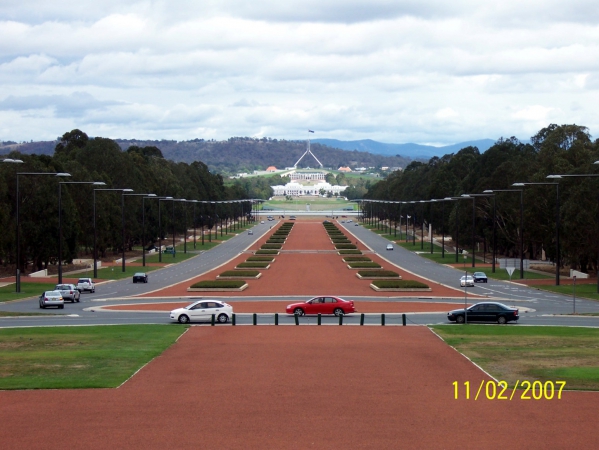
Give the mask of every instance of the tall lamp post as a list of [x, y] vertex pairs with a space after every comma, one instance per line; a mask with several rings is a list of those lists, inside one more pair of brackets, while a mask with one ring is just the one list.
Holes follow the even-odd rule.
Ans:
[[145, 199], [148, 198], [155, 199], [159, 198], [163, 198], [164, 197], [159, 197], [154, 194], [149, 194], [146, 196], [142, 197], [142, 266], [144, 267], [146, 266], [145, 247]]
[[[524, 258], [523, 247], [523, 189], [495, 189], [491, 190], [486, 190], [482, 192], [495, 195], [494, 194], [498, 192], [519, 192], [520, 194], [520, 254], [520, 279], [524, 279], [524, 266], [523, 262]], [[493, 273], [495, 273], [496, 262], [495, 262], [497, 254], [496, 253], [496, 248], [497, 244], [496, 239], [496, 198], [494, 195], [493, 216], [493, 237], [494, 241], [493, 245], [494, 249], [493, 254]]]
[[560, 286], [560, 248], [559, 239], [560, 217], [559, 187], [559, 183], [555, 182], [527, 182], [525, 183], [513, 183], [512, 186], [517, 187], [522, 187], [532, 185], [552, 185], [556, 187], [556, 206], [555, 229], [556, 251], [556, 271], [555, 278], [556, 286]]
[[476, 237], [475, 231], [476, 221], [476, 197], [487, 197], [493, 194], [482, 193], [484, 194], [462, 194], [462, 197], [466, 198], [470, 198], [473, 200], [472, 221], [472, 239], [473, 243], [472, 256], [472, 267], [475, 268], [475, 259], [476, 241], [475, 243]]
[[62, 216], [61, 193], [63, 184], [91, 184], [96, 186], [105, 185], [105, 182], [85, 182], [67, 181], [63, 182], [58, 182], [58, 213], [59, 219], [58, 242], [58, 284], [63, 284], [62, 263]]
[[[559, 179], [569, 177], [599, 177], [599, 174], [564, 174], [560, 175], [548, 175], [547, 178], [550, 179]], [[597, 263], [597, 291], [599, 294], [599, 256], [598, 254]], [[599, 164], [599, 161], [597, 161], [593, 164]]]
[[169, 201], [173, 200], [173, 197], [168, 196], [159, 199], [159, 209], [158, 213], [159, 219], [159, 262], [162, 262], [162, 238], [161, 219], [161, 210], [160, 206], [162, 201]]
[[68, 177], [72, 176], [68, 173], [54, 172], [18, 172], [16, 180], [16, 241], [17, 249], [16, 272], [15, 280], [16, 282], [16, 292], [21, 293], [20, 284], [20, 232], [19, 203], [19, 176], [35, 176], [50, 175], [58, 177]]
[[97, 258], [98, 260], [97, 251], [97, 238], [96, 215], [96, 191], [117, 191], [122, 193], [125, 192], [131, 192], [134, 190], [130, 189], [116, 188], [112, 189], [108, 188], [106, 189], [93, 189], [93, 226], [94, 230], [93, 251], [93, 266], [94, 278], [98, 278], [97, 269]]
[[[125, 253], [125, 249], [126, 245], [125, 238], [125, 227], [124, 204], [124, 198], [127, 196], [142, 196], [142, 249], [144, 249], [143, 234], [143, 228], [145, 224], [144, 203], [144, 197], [155, 197], [157, 194], [151, 194], [147, 193], [141, 194], [140, 193], [132, 194], [123, 192], [122, 195], [122, 247], [122, 272], [126, 272]], [[142, 254], [143, 253], [145, 257], [145, 252], [142, 250]]]

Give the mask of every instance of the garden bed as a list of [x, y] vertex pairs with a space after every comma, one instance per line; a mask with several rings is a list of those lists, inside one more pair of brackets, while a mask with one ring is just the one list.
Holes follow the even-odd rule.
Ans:
[[235, 270], [259, 269], [269, 269], [270, 265], [268, 262], [245, 262], [238, 264], [235, 268]]
[[214, 291], [235, 292], [239, 292], [244, 290], [249, 286], [246, 282], [242, 280], [205, 280], [194, 284], [187, 289], [188, 292], [209, 292]]
[[247, 258], [246, 262], [266, 262], [271, 263], [275, 261], [275, 259], [274, 257], [262, 256], [252, 256], [248, 258]]
[[369, 258], [365, 256], [347, 256], [342, 259], [342, 261], [346, 263], [357, 262], [371, 262], [373, 261]]
[[361, 270], [356, 273], [356, 276], [361, 279], [388, 280], [401, 280], [401, 276], [396, 272], [388, 270]]
[[277, 255], [280, 253], [276, 250], [261, 250], [263, 249], [255, 251], [255, 255]]
[[403, 292], [427, 292], [432, 290], [429, 286], [423, 283], [413, 280], [374, 280], [370, 285], [371, 288], [376, 291]]
[[362, 251], [358, 250], [342, 250], [338, 251], [339, 256], [340, 255], [361, 255], [363, 254]]
[[375, 262], [352, 262], [354, 263], [350, 263], [346, 266], [350, 269], [381, 269], [382, 267], [381, 265]]
[[220, 273], [217, 277], [217, 279], [222, 279], [227, 280], [225, 279], [247, 278], [252, 278], [257, 279], [261, 277], [262, 273], [257, 270], [231, 270]]

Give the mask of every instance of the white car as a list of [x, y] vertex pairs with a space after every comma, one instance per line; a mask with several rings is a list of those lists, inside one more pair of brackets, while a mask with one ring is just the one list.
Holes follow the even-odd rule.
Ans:
[[386, 249], [387, 250], [393, 250], [394, 248], [392, 244], [387, 244]]
[[177, 321], [184, 324], [193, 321], [210, 321], [213, 314], [219, 323], [227, 323], [232, 316], [233, 312], [232, 306], [224, 302], [216, 300], [200, 300], [185, 307], [176, 309], [170, 312], [170, 319]]
[[474, 280], [473, 276], [469, 275], [467, 276], [462, 276], [460, 280], [460, 286], [463, 287], [471, 286], [472, 288], [474, 285]]
[[91, 278], [79, 278], [77, 285], [77, 290], [79, 290], [79, 292], [83, 292], [88, 291], [92, 293], [95, 293], [95, 285]]
[[60, 309], [64, 309], [64, 300], [59, 290], [54, 290], [52, 291], [47, 291], [43, 292], [39, 299], [39, 304], [40, 308], [44, 309], [49, 306], [56, 306]]

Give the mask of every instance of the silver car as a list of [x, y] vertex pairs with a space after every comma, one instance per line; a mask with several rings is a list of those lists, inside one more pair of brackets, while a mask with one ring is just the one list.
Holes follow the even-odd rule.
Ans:
[[76, 286], [72, 284], [59, 284], [55, 286], [55, 290], [59, 291], [65, 301], [78, 302], [80, 301], [80, 293]]
[[60, 292], [60, 291], [55, 290], [53, 291], [47, 291], [43, 292], [39, 298], [39, 302], [40, 308], [44, 309], [49, 306], [56, 306], [60, 309], [64, 309], [64, 300]]

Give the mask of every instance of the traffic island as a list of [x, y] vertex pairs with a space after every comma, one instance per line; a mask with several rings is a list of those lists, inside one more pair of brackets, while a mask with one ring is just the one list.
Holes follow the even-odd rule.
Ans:
[[187, 292], [239, 292], [245, 290], [249, 285], [243, 280], [205, 280], [194, 284], [187, 288]]
[[372, 289], [378, 292], [382, 291], [397, 292], [429, 292], [433, 290], [427, 285], [423, 283], [413, 280], [376, 280], [371, 283], [370, 286]]

